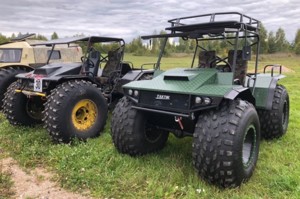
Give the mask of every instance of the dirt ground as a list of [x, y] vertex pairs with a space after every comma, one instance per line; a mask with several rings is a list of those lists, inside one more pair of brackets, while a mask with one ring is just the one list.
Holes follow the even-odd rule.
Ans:
[[70, 192], [59, 187], [59, 185], [51, 180], [52, 174], [41, 168], [37, 168], [29, 172], [30, 173], [26, 172], [20, 168], [14, 159], [10, 158], [7, 158], [0, 160], [0, 164], [3, 172], [5, 171], [11, 173], [11, 177], [14, 183], [13, 190], [15, 194], [12, 198], [21, 199], [29, 199], [27, 198], [34, 199], [91, 199], [91, 197], [85, 196], [78, 194]]

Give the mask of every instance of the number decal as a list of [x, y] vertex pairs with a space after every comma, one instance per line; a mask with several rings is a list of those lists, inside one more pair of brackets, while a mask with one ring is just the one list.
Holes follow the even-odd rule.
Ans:
[[38, 92], [42, 92], [43, 88], [42, 90], [42, 79], [36, 78], [34, 80], [34, 86], [33, 90]]

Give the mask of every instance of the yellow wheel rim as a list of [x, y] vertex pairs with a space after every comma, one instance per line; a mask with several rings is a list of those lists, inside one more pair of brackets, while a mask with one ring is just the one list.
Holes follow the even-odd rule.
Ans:
[[96, 119], [98, 111], [96, 104], [92, 101], [88, 99], [84, 99], [80, 101], [74, 106], [74, 107], [72, 111], [72, 122], [75, 128], [79, 130], [87, 130], [91, 128], [94, 124], [96, 121]]

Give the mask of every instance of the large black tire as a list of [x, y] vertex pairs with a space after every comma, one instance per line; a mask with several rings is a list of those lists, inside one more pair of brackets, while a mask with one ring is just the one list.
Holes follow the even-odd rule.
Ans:
[[275, 89], [274, 95], [272, 103], [272, 109], [270, 110], [258, 110], [259, 120], [260, 118], [261, 130], [261, 134], [263, 138], [267, 139], [271, 139], [278, 138], [282, 136], [286, 133], [288, 127], [289, 119], [289, 96], [287, 91], [285, 87], [281, 85], [277, 85]]
[[111, 127], [112, 136], [114, 144], [118, 151], [122, 153], [128, 154], [132, 156], [142, 155], [160, 150], [164, 147], [167, 141], [169, 133], [166, 131], [157, 129], [150, 126], [147, 122], [147, 115], [146, 113], [132, 108], [132, 103], [127, 97], [123, 97], [118, 103], [115, 108], [112, 114]]
[[104, 129], [107, 118], [108, 110], [107, 102], [99, 89], [93, 84], [84, 80], [71, 80], [58, 85], [47, 98], [47, 102], [45, 104], [44, 116], [43, 120], [46, 128], [54, 142], [63, 143], [69, 143], [75, 137], [81, 140], [85, 140], [89, 138], [93, 138], [99, 136], [101, 131]]
[[11, 67], [7, 68], [0, 68], [0, 109], [2, 108], [4, 95], [7, 90], [7, 89], [11, 83], [12, 83], [17, 80], [16, 79], [15, 76], [20, 73], [24, 73], [29, 71], [19, 67]]
[[201, 176], [206, 180], [211, 183], [221, 187], [235, 187], [239, 185], [250, 178], [254, 170], [258, 158], [260, 138], [260, 126], [258, 116], [254, 106], [246, 101], [240, 100], [222, 102], [220, 110], [214, 110], [206, 112], [199, 116], [194, 132], [193, 151], [193, 163], [199, 174]]
[[14, 91], [18, 88], [17, 83], [18, 82], [13, 82], [8, 88], [3, 100], [3, 112], [8, 120], [12, 125], [17, 125], [32, 126], [34, 125], [42, 122], [42, 118], [43, 102], [40, 97], [35, 97], [29, 98], [22, 93], [17, 93]]

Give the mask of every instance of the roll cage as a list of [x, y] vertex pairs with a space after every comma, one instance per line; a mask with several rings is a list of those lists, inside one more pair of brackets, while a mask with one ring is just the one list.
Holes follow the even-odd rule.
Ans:
[[[260, 22], [258, 20], [238, 12], [221, 12], [219, 13], [215, 13], [176, 18], [169, 20], [170, 26], [164, 29], [170, 33], [155, 35], [142, 36], [142, 39], [161, 38], [162, 40], [160, 51], [156, 65], [156, 69], [160, 70], [160, 64], [168, 38], [180, 37], [184, 40], [192, 39], [196, 39], [196, 45], [191, 66], [193, 67], [198, 50], [209, 51], [202, 46], [203, 41], [218, 40], [225, 40], [232, 46], [234, 51], [233, 55], [233, 59], [231, 67], [231, 72], [235, 73], [237, 61], [238, 50], [241, 45], [240, 43], [243, 42], [242, 47], [243, 59], [248, 60], [250, 59], [251, 51], [251, 47], [255, 46], [256, 48], [255, 70], [253, 79], [255, 88], [255, 86], [258, 64], [258, 54], [260, 46], [260, 36], [259, 38]], [[223, 58], [223, 59], [217, 56], [218, 59], [226, 60], [228, 57]], [[233, 40], [233, 42], [228, 40]]]
[[[31, 46], [35, 46], [42, 45], [51, 46], [52, 48], [47, 60], [47, 65], [49, 62], [53, 52], [56, 45], [62, 44], [66, 44], [69, 46], [73, 43], [84, 42], [86, 43], [87, 49], [84, 54], [83, 59], [82, 61], [85, 62], [88, 57], [88, 55], [91, 50], [92, 47], [93, 49], [93, 44], [98, 43], [102, 43], [117, 42], [119, 43], [119, 47], [116, 50], [122, 49], [119, 51], [122, 51], [122, 59], [123, 57], [125, 45], [125, 41], [121, 38], [108, 37], [92, 36], [89, 37], [85, 36], [79, 36], [81, 37], [64, 38], [47, 41], [42, 42], [38, 43], [31, 44]], [[107, 56], [105, 57], [102, 56], [100, 61], [107, 60]]]

